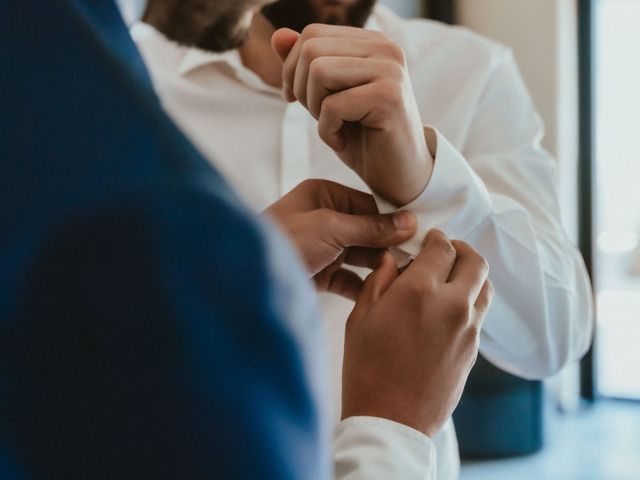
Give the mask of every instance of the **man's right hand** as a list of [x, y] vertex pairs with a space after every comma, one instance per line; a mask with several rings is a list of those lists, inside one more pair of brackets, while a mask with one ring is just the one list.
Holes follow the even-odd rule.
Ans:
[[385, 215], [379, 214], [375, 201], [371, 195], [327, 180], [306, 180], [263, 212], [280, 225], [296, 247], [319, 291], [327, 291], [355, 300], [363, 285], [363, 280], [353, 271], [343, 268], [344, 264], [362, 267], [375, 268], [381, 250], [404, 243], [415, 235], [417, 225], [415, 217], [411, 212], [401, 211]]
[[426, 235], [422, 251], [403, 273], [398, 274], [394, 261], [387, 252], [383, 254], [379, 267], [368, 277], [346, 326], [345, 348], [343, 370], [343, 419], [353, 416], [369, 416], [380, 417], [402, 423], [433, 437], [452, 413], [458, 403], [467, 378], [477, 356], [481, 326], [492, 299], [493, 289], [487, 278], [489, 269], [485, 260], [465, 242], [448, 240], [443, 233], [433, 230]]

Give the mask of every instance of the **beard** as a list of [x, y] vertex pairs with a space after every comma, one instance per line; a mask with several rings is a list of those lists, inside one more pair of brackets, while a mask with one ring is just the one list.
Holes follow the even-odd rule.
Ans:
[[358, 0], [352, 5], [346, 8], [344, 15], [341, 18], [335, 15], [324, 14], [320, 8], [316, 8], [310, 0], [279, 0], [274, 3], [267, 5], [262, 9], [262, 13], [276, 29], [286, 27], [296, 31], [300, 32], [308, 25], [314, 23], [319, 23], [337, 25], [343, 25], [355, 27], [363, 27], [371, 14], [377, 0]]
[[233, 49], [239, 48], [246, 40], [250, 31], [250, 21], [248, 25], [243, 25], [243, 19], [246, 14], [246, 10], [238, 9], [238, 10], [226, 13], [204, 28], [194, 42], [195, 46], [201, 49], [214, 52], [222, 52]]
[[259, 0], [149, 0], [144, 17], [144, 21], [152, 25], [170, 39], [184, 46], [194, 47], [213, 52], [222, 52], [240, 47], [249, 35], [251, 10], [263, 3]]

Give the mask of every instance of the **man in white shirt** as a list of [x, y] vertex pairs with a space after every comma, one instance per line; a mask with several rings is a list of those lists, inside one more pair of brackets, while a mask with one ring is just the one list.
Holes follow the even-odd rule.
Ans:
[[[379, 214], [373, 196], [324, 180], [302, 182], [264, 211], [289, 235], [318, 288], [358, 300], [349, 317], [345, 343], [343, 420], [336, 432], [334, 462], [338, 478], [384, 477], [433, 478], [435, 474], [435, 452], [428, 436], [434, 436], [452, 412], [477, 353], [480, 327], [493, 296], [486, 261], [464, 242], [448, 240], [441, 232], [429, 231], [414, 262], [399, 275], [394, 259], [378, 250], [403, 243], [416, 234], [415, 216], [409, 212]], [[304, 448], [308, 440], [322, 440], [324, 429], [300, 424], [299, 418], [276, 422], [278, 429], [257, 423], [252, 430], [245, 427], [246, 419], [269, 413], [275, 419], [289, 413], [276, 405], [260, 405], [248, 412], [239, 411], [225, 418], [235, 433], [207, 447], [205, 456], [221, 472], [248, 472], [258, 464], [255, 453], [268, 451], [262, 441], [275, 433], [270, 465], [290, 466], [289, 475], [262, 469], [259, 475], [268, 478], [325, 478], [327, 461], [321, 441], [312, 450]], [[243, 40], [245, 14], [260, 5], [251, 1], [202, 2], [193, 0], [174, 4], [176, 15], [199, 14], [201, 22], [187, 30], [169, 31], [174, 39], [218, 51]], [[316, 324], [303, 323], [313, 312], [314, 302], [301, 302], [298, 294], [285, 301], [265, 299], [289, 310], [288, 326], [307, 344], [317, 338]], [[320, 399], [325, 376], [307, 351], [302, 373], [312, 381], [309, 400]], [[376, 268], [365, 283], [353, 273], [341, 268], [344, 263]], [[216, 456], [237, 446], [240, 454], [247, 444], [254, 445], [239, 464], [225, 454], [222, 463]], [[138, 58], [124, 56], [146, 84], [146, 77], [136, 64]], [[276, 251], [267, 253], [276, 267], [283, 268]], [[267, 282], [264, 288], [276, 288], [274, 293], [285, 294], [276, 282]], [[263, 389], [279, 376], [273, 375], [260, 384]], [[393, 462], [379, 462], [394, 449]], [[171, 423], [176, 412], [168, 410], [164, 417]], [[115, 26], [101, 26], [108, 33], [118, 29], [114, 18]], [[131, 3], [120, 5], [126, 18]], [[305, 282], [296, 281], [300, 291], [305, 292]], [[127, 47], [119, 39], [120, 55]], [[127, 466], [127, 463], [108, 462], [112, 466]], [[207, 476], [207, 470], [198, 469], [198, 476]], [[163, 461], [150, 461], [159, 469]], [[250, 386], [238, 383], [238, 390]], [[109, 462], [109, 453], [100, 458]], [[185, 473], [196, 465], [186, 465]], [[238, 293], [232, 289], [229, 300]], [[295, 279], [295, 267], [289, 274]], [[273, 392], [279, 398], [292, 399]], [[157, 159], [150, 153], [150, 163]], [[216, 431], [212, 425], [206, 432]], [[253, 321], [252, 317], [237, 320]], [[195, 436], [185, 440], [195, 442]]]
[[[495, 302], [482, 331], [481, 353], [500, 368], [526, 378], [545, 378], [580, 357], [589, 346], [592, 327], [591, 295], [583, 262], [561, 227], [555, 181], [555, 162], [540, 146], [542, 128], [509, 50], [464, 30], [422, 20], [403, 21], [384, 8], [376, 6], [365, 27], [385, 35], [332, 27], [309, 27], [301, 37], [283, 30], [275, 42], [284, 62], [284, 71], [270, 44], [276, 26], [303, 26], [311, 21], [350, 22], [368, 17], [365, 2], [291, 2], [278, 4], [254, 18], [250, 37], [238, 50], [221, 54], [182, 47], [167, 40], [157, 29], [165, 31], [176, 19], [149, 8], [145, 23], [132, 30], [165, 108], [256, 211], [261, 211], [306, 178], [324, 178], [375, 193], [380, 211], [391, 211], [400, 206], [417, 214], [422, 235], [402, 246], [405, 254], [416, 255], [424, 232], [436, 227], [471, 244], [488, 259], [496, 292]], [[321, 295], [331, 347], [336, 423], [339, 418], [344, 324], [353, 304], [336, 296]], [[438, 451], [438, 478], [457, 478], [459, 459], [451, 421], [434, 440]], [[378, 465], [392, 465], [407, 452], [393, 443]], [[348, 145], [356, 145], [378, 171], [363, 170], [357, 150]], [[286, 96], [295, 103], [283, 102], [280, 87], [284, 79]], [[305, 16], [300, 22], [287, 17], [297, 11]], [[322, 105], [330, 105], [329, 116], [322, 121]], [[328, 68], [310, 68], [313, 64], [328, 64]], [[367, 78], [355, 78], [365, 70]]]

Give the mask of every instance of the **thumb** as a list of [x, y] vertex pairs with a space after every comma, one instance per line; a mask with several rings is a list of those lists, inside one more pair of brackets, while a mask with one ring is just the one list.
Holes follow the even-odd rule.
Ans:
[[376, 248], [386, 248], [398, 245], [407, 241], [415, 235], [417, 227], [417, 222], [414, 214], [407, 211], [400, 211], [392, 214], [360, 215], [353, 215], [333, 212], [334, 220], [332, 231], [328, 232], [338, 244], [345, 248], [354, 246]]
[[378, 267], [367, 277], [356, 298], [356, 302], [352, 311], [347, 321], [348, 328], [361, 319], [366, 317], [367, 313], [386, 291], [396, 279], [398, 275], [397, 265], [392, 255], [388, 252], [384, 252], [380, 258]]
[[291, 50], [300, 36], [300, 34], [288, 28], [281, 28], [274, 32], [272, 36], [271, 43], [273, 49], [283, 63], [285, 61]]
[[361, 290], [357, 298], [357, 303], [360, 308], [364, 308], [368, 310], [388, 289], [398, 276], [398, 272], [396, 263], [393, 257], [390, 253], [385, 251], [382, 255], [378, 267], [367, 277]]

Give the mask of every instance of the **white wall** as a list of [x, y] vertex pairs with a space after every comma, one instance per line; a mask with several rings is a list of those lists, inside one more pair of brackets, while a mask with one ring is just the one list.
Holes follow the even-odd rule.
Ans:
[[575, 241], [577, 237], [577, 208], [578, 110], [577, 39], [577, 2], [573, 0], [457, 0], [457, 19], [459, 23], [511, 47], [532, 95], [534, 102], [546, 125], [546, 134], [543, 144], [559, 161], [559, 186], [563, 219], [565, 227]]
[[[576, 242], [577, 234], [578, 102], [577, 29], [577, 0], [457, 0], [457, 19], [459, 23], [511, 47], [536, 106], [546, 126], [546, 134], [543, 144], [559, 162], [558, 184], [563, 222], [568, 233]], [[577, 365], [572, 365], [549, 383], [560, 405], [566, 410], [576, 410], [578, 403], [579, 379]]]

